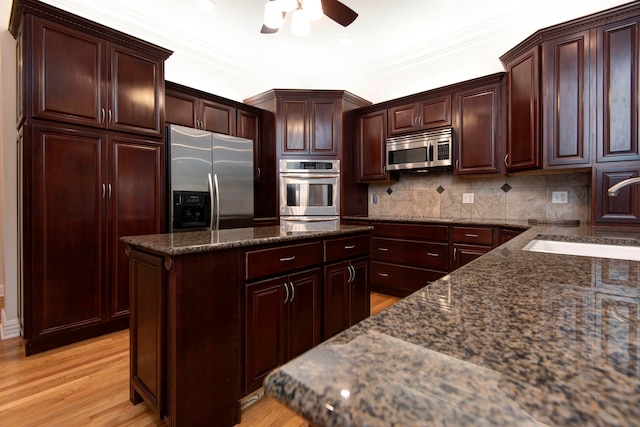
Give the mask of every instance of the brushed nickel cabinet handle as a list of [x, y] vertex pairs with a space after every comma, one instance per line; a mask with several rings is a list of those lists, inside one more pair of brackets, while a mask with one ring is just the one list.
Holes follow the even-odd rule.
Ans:
[[283, 285], [285, 289], [286, 293], [284, 304], [288, 304], [287, 303], [289, 299], [289, 289], [286, 282], [282, 284]]
[[105, 184], [102, 184], [102, 196], [103, 200], [105, 198], [105, 194], [106, 188]]
[[476, 238], [480, 236], [476, 234], [465, 234], [465, 237]]
[[343, 248], [345, 249], [353, 249], [357, 246], [353, 245], [348, 245]]
[[110, 110], [108, 110], [108, 123], [112, 123], [112, 111]]
[[428, 251], [427, 255], [431, 257], [439, 257], [439, 254], [437, 253], [429, 253]]
[[504, 163], [507, 168], [508, 166], [509, 168], [508, 159], [509, 154], [506, 154], [504, 158]]
[[377, 249], [380, 251], [381, 251], [385, 252], [389, 250], [388, 248], [381, 247]]
[[112, 189], [112, 188], [111, 184], [108, 184], [108, 199], [111, 199]]
[[100, 123], [104, 123], [105, 119], [105, 110], [103, 107], [101, 110]]
[[294, 260], [297, 257], [295, 256], [292, 256], [288, 257], [280, 258], [279, 261], [284, 262], [286, 262]]
[[454, 248], [454, 250], [453, 254], [454, 260], [456, 260], [457, 248]]
[[390, 275], [387, 273], [378, 273], [379, 276], [383, 277], [387, 277]]
[[295, 297], [295, 288], [292, 282], [289, 282], [289, 284], [291, 288], [291, 300], [288, 302], [293, 302]]

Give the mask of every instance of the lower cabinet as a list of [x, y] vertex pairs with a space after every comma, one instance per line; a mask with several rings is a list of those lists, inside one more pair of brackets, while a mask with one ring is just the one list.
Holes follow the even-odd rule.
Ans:
[[594, 214], [596, 223], [602, 223], [635, 224], [640, 223], [640, 190], [637, 184], [633, 184], [620, 189], [617, 196], [609, 196], [607, 193], [608, 188], [624, 180], [640, 176], [640, 168], [636, 162], [622, 165], [612, 166], [599, 166], [594, 169], [592, 188], [592, 200], [595, 205]]
[[490, 251], [494, 246], [494, 230], [490, 227], [466, 227], [452, 226], [452, 270], [459, 268]]
[[272, 370], [313, 347], [321, 342], [321, 272], [320, 268], [314, 268], [309, 270], [268, 279], [245, 285], [245, 392], [249, 393], [261, 387], [265, 377]]
[[339, 262], [324, 267], [324, 339], [327, 339], [368, 317], [370, 312], [369, 283], [369, 257]]

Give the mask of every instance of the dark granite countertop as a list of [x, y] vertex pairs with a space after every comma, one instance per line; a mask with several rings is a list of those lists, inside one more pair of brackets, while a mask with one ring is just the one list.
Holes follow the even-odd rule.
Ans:
[[620, 238], [617, 243], [638, 245], [638, 229], [604, 229], [584, 225], [570, 228], [535, 226], [494, 250], [347, 330], [274, 371], [265, 379], [265, 390], [316, 426], [483, 426], [487, 425], [622, 426], [640, 425], [640, 287], [639, 262], [522, 251], [524, 246], [539, 235], [555, 239], [610, 243]]
[[182, 255], [191, 253], [204, 252], [266, 244], [315, 238], [320, 238], [337, 235], [346, 235], [373, 229], [367, 226], [341, 225], [337, 229], [323, 231], [285, 232], [278, 226], [251, 227], [210, 231], [201, 231], [120, 237], [120, 240], [132, 246], [143, 248], [165, 255]]

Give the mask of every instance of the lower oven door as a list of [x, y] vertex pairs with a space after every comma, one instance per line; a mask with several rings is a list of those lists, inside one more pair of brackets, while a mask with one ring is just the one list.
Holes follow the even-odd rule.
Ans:
[[339, 175], [307, 176], [295, 174], [280, 174], [280, 216], [338, 216], [340, 211], [339, 206], [340, 197], [339, 190]]
[[339, 216], [318, 217], [310, 216], [285, 216], [280, 218], [280, 227], [282, 232], [292, 233], [294, 232], [317, 231], [330, 231], [339, 229], [340, 225], [340, 220]]

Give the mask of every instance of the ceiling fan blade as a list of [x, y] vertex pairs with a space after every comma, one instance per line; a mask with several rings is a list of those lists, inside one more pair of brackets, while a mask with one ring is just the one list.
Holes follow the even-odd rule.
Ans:
[[324, 14], [328, 17], [341, 25], [345, 27], [349, 25], [357, 18], [358, 14], [350, 8], [341, 2], [337, 0], [322, 0], [322, 5]]
[[261, 29], [260, 32], [262, 34], [273, 34], [278, 32], [278, 29], [273, 29], [263, 24]]

